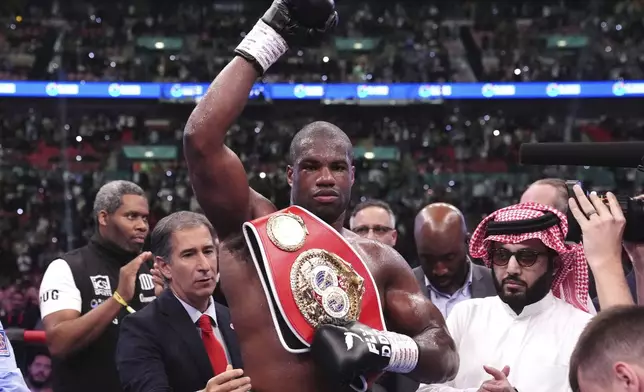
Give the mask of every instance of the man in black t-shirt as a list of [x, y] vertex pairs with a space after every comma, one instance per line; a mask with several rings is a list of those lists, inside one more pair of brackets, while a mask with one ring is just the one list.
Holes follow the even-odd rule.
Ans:
[[148, 220], [149, 208], [144, 192], [138, 185], [125, 181], [113, 181], [103, 186], [97, 194], [94, 205], [94, 215], [98, 228], [87, 246], [71, 251], [51, 263], [45, 273], [40, 289], [40, 309], [47, 337], [48, 347], [53, 359], [53, 384], [55, 392], [117, 392], [121, 390], [115, 363], [115, 350], [118, 337], [119, 324], [122, 318], [155, 299], [153, 279], [145, 262], [151, 258], [150, 252], [141, 253], [142, 247], [149, 230]]

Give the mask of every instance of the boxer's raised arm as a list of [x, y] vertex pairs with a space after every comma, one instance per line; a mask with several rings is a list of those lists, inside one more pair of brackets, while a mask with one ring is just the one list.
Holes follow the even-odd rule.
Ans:
[[[189, 118], [184, 133], [184, 150], [193, 187], [198, 201], [222, 240], [240, 230], [243, 222], [254, 217], [255, 193], [249, 191], [245, 170], [239, 158], [224, 145], [227, 130], [241, 113], [246, 104], [251, 89], [258, 76], [268, 70], [288, 49], [290, 42], [309, 43], [315, 42], [337, 25], [337, 14], [334, 9], [334, 2], [329, 0], [309, 1], [274, 0], [270, 7], [235, 49], [236, 56], [216, 78]], [[307, 25], [303, 27], [296, 16], [303, 17]]]
[[387, 279], [385, 290], [384, 307], [387, 324], [389, 330], [412, 337], [417, 344], [419, 350], [418, 363], [409, 376], [417, 381], [428, 384], [445, 382], [454, 378], [458, 369], [459, 359], [454, 342], [449, 333], [442, 315], [438, 310], [423, 294], [411, 269], [401, 255], [392, 248], [382, 246], [380, 252], [381, 260], [385, 260]]
[[241, 113], [246, 104], [251, 88], [260, 74], [253, 65], [241, 57], [236, 57], [227, 65], [215, 79], [202, 99], [193, 111], [187, 122], [184, 133], [184, 153], [195, 195], [202, 209], [213, 225], [219, 237], [224, 239], [231, 234], [240, 231], [242, 223], [252, 218], [250, 214], [251, 196], [245, 170], [238, 156], [225, 145], [225, 138], [229, 128]]

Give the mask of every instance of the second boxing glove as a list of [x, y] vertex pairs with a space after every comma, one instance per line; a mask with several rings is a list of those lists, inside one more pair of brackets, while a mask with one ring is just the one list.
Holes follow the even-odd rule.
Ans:
[[249, 33], [245, 37], [235, 50], [236, 53], [255, 65], [258, 71], [262, 74], [288, 50], [289, 45], [298, 44], [309, 44], [314, 42], [337, 25], [338, 16], [334, 9], [334, 0], [275, 0], [270, 7]]
[[358, 322], [354, 322], [346, 326], [322, 325], [316, 329], [311, 348], [311, 354], [316, 364], [332, 377], [339, 377], [340, 381], [347, 384], [359, 377], [365, 377], [371, 373], [382, 371], [401, 373], [408, 373], [415, 369], [418, 359], [418, 346], [411, 337], [392, 332], [378, 331]]

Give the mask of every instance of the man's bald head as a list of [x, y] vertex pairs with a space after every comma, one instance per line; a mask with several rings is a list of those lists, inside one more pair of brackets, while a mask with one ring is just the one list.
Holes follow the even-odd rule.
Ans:
[[417, 215], [415, 220], [414, 229], [415, 236], [419, 234], [424, 230], [437, 231], [454, 230], [466, 234], [467, 232], [464, 216], [461, 211], [452, 205], [445, 203], [433, 203], [422, 209]]
[[422, 268], [430, 282], [439, 289], [448, 292], [454, 292], [463, 284], [467, 270], [466, 266], [467, 254], [466, 240], [467, 236], [467, 229], [463, 214], [454, 206], [444, 203], [434, 203], [423, 208], [416, 216], [414, 227], [414, 234], [418, 256]]
[[536, 181], [529, 186], [523, 194], [520, 201], [521, 203], [530, 202], [536, 202], [541, 204], [550, 206], [566, 214], [568, 210], [568, 193], [565, 180], [554, 178], [547, 178]]

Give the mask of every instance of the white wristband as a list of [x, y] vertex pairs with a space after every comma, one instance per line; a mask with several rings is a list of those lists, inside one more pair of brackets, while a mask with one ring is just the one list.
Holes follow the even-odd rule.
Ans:
[[392, 353], [389, 364], [384, 370], [386, 371], [398, 373], [409, 373], [415, 369], [418, 361], [419, 352], [417, 343], [409, 336], [387, 331], [382, 334], [390, 341]]
[[288, 45], [282, 36], [260, 19], [248, 34], [244, 38], [241, 43], [237, 46], [236, 50], [244, 52], [252, 56], [257, 61], [264, 71], [267, 71], [269, 67], [275, 63], [288, 49]]

